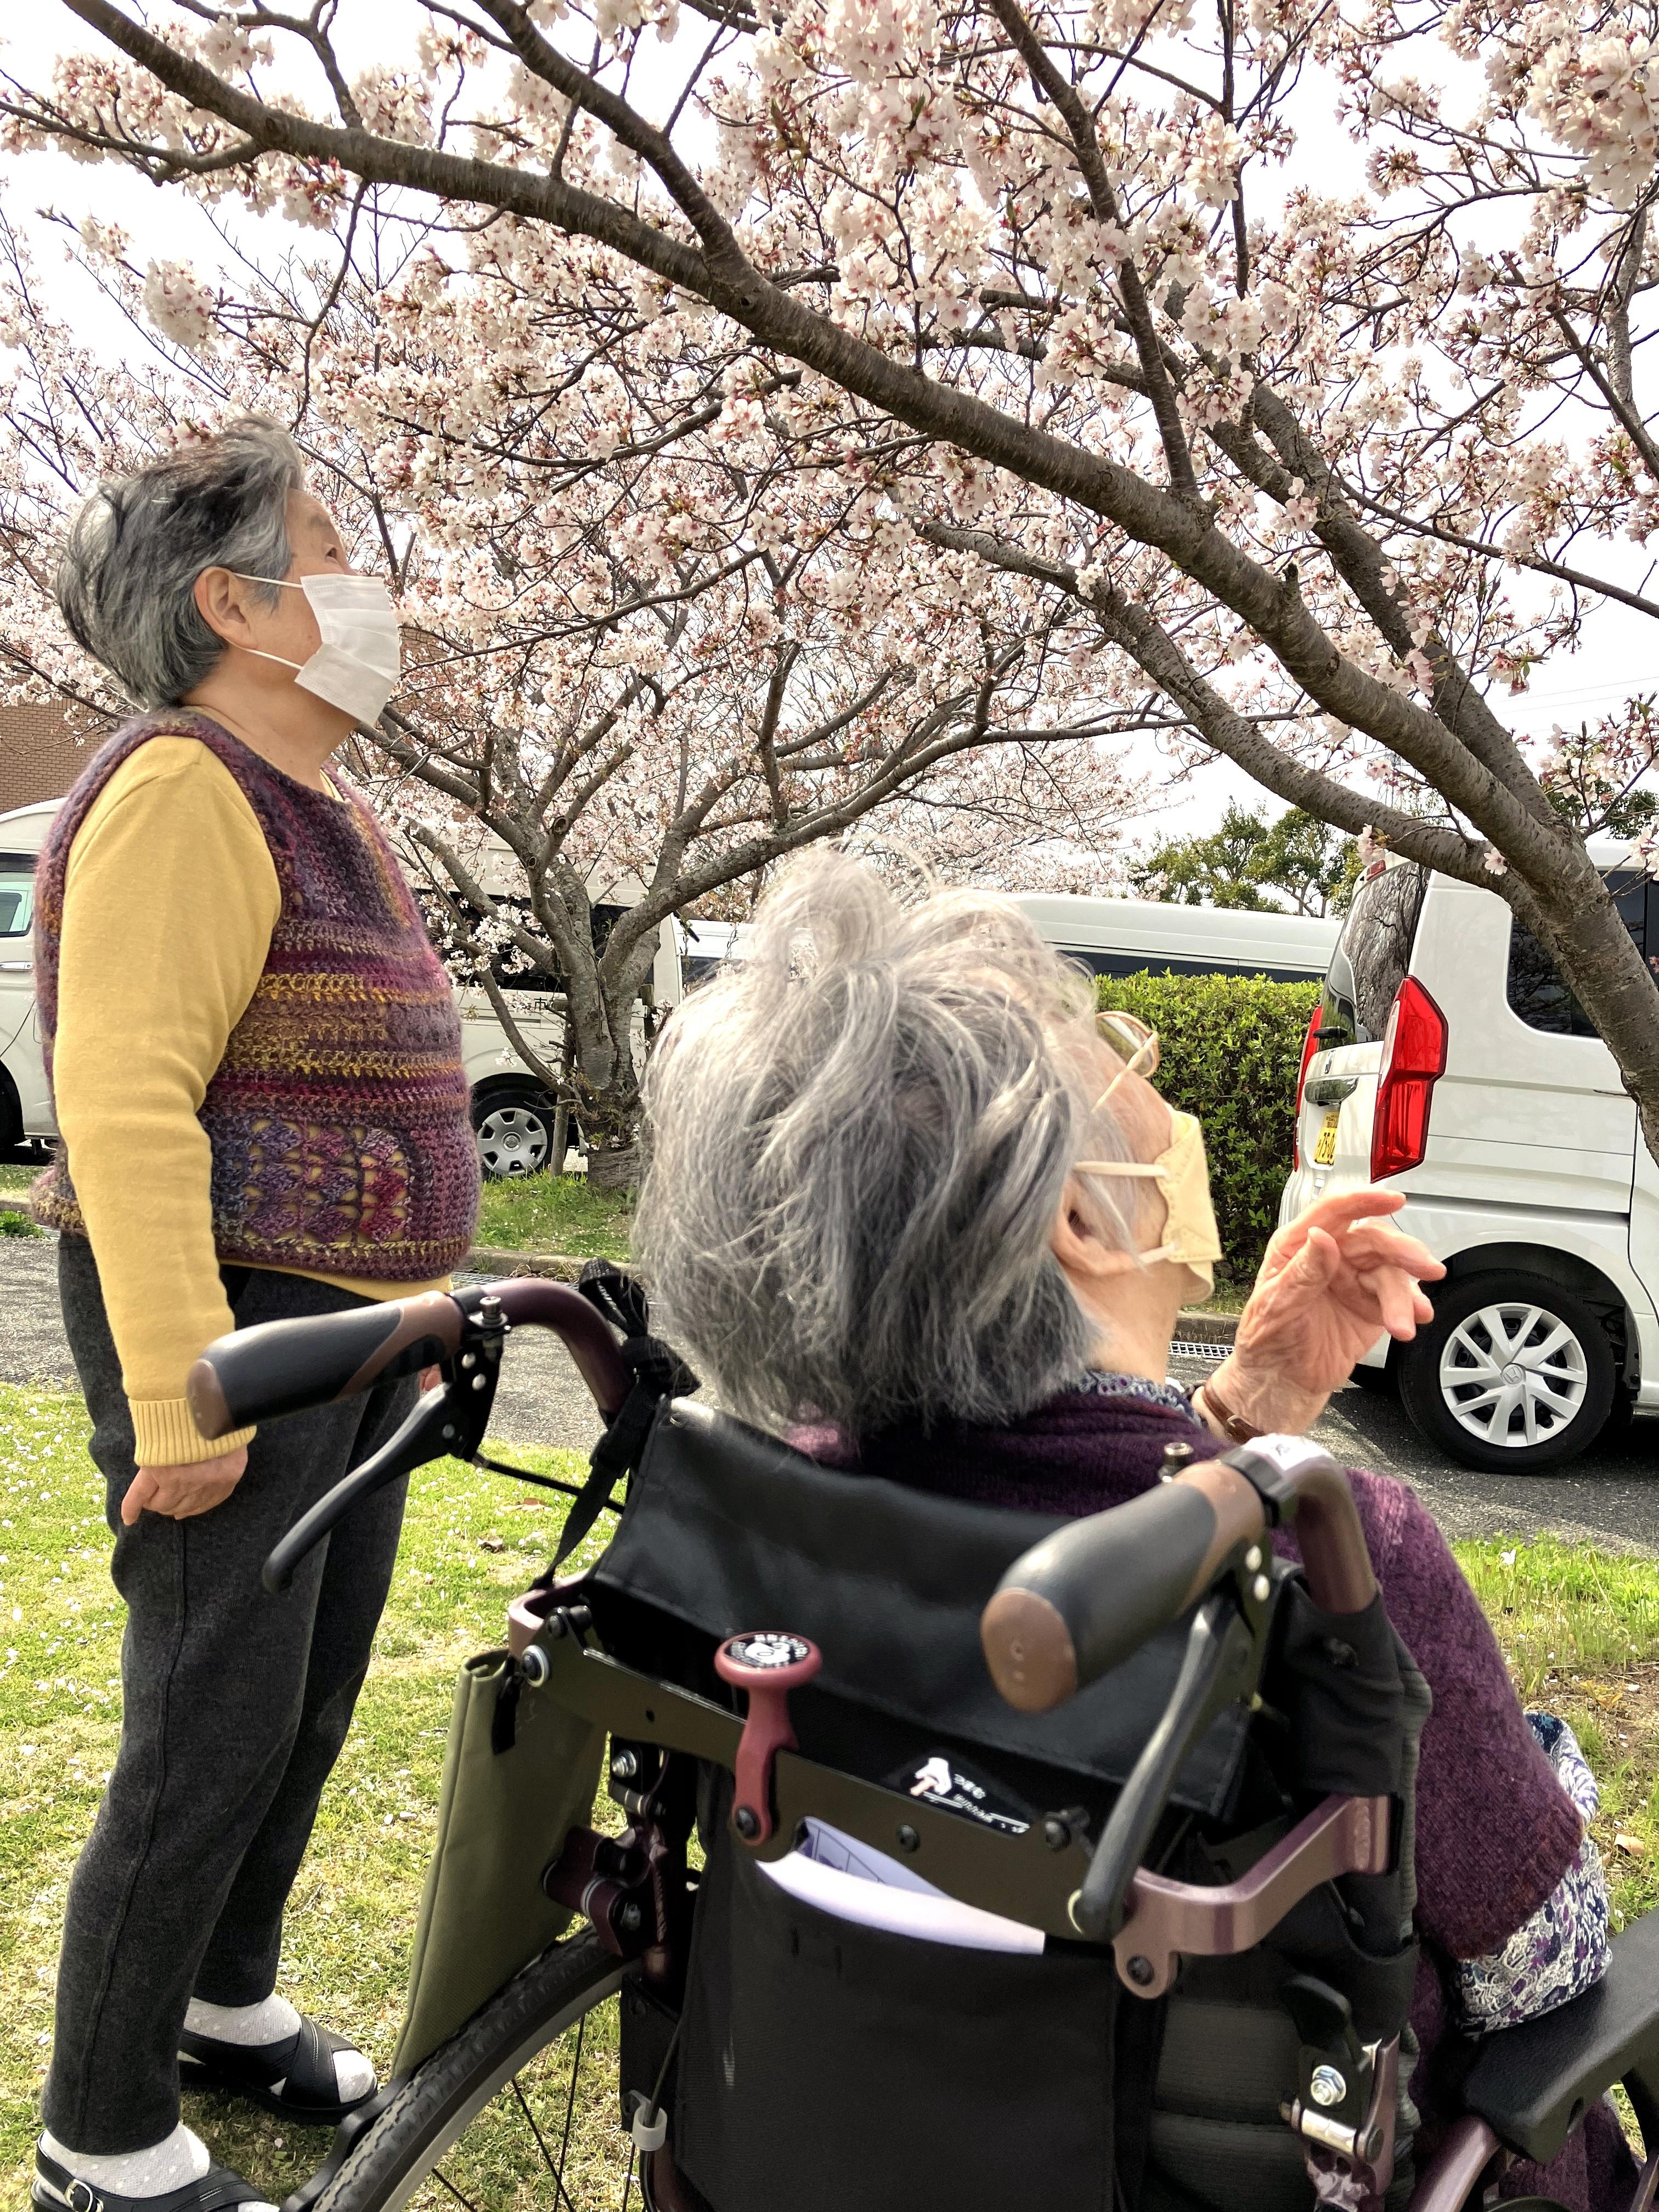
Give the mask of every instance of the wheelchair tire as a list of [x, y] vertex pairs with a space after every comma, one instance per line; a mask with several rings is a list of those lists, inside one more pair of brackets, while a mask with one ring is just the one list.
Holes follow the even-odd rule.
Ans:
[[632, 2178], [631, 2205], [641, 2203], [629, 2142], [619, 2122], [614, 1997], [632, 1969], [617, 1961], [586, 1923], [515, 1977], [405, 2079], [390, 2084], [381, 2110], [352, 2138], [349, 2122], [318, 2176], [289, 2200], [283, 2212], [398, 2212], [398, 2209], [543, 2201], [563, 2212], [617, 2212]]

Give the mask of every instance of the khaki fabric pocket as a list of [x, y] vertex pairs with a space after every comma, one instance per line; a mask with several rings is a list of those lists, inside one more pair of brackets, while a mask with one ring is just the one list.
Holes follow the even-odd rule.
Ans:
[[572, 1827], [588, 1822], [599, 1786], [605, 1731], [527, 1686], [517, 1695], [511, 1742], [499, 1752], [492, 1747], [492, 1726], [510, 1662], [506, 1650], [496, 1649], [467, 1661], [458, 1679], [441, 1787], [436, 1841], [426, 1879], [416, 1934], [404, 2019], [393, 2063], [394, 2075], [407, 2075], [506, 1982], [564, 1933], [573, 1916], [543, 1895], [539, 1877]]

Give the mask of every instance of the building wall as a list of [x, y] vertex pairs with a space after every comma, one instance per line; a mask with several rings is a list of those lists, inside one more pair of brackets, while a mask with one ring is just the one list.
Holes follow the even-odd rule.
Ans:
[[64, 710], [55, 706], [0, 707], [0, 812], [65, 793], [92, 757], [104, 732], [100, 726], [78, 742]]

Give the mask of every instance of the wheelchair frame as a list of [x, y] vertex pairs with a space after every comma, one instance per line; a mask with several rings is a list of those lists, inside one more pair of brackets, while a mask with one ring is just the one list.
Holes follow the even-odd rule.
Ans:
[[[782, 1856], [809, 1815], [913, 1859], [948, 1893], [1066, 1939], [1109, 1940], [1122, 1987], [1145, 1999], [1169, 1989], [1181, 1954], [1227, 1955], [1256, 1945], [1291, 1905], [1324, 1881], [1388, 1866], [1388, 1800], [1328, 1798], [1241, 1879], [1217, 1888], [1172, 1882], [1139, 1864], [1182, 1753], [1224, 1703], [1254, 1696], [1276, 1592], [1289, 1571], [1261, 1547], [1266, 1528], [1294, 1514], [1300, 1477], [1318, 1505], [1304, 1556], [1343, 1611], [1371, 1581], [1352, 1554], [1358, 1528], [1344, 1480], [1305, 1447], [1300, 1462], [1262, 1466], [1260, 1449], [1182, 1469], [1159, 1492], [1059, 1532], [1011, 1572], [986, 1615], [987, 1652], [1000, 1685], [1022, 1705], [1023, 1674], [1039, 1681], [1028, 1710], [1052, 1702], [1113, 1663], [1112, 1633], [1091, 1601], [1108, 1559], [1144, 1556], [1161, 1529], [1185, 1546], [1180, 1572], [1159, 1584], [1164, 1620], [1198, 1601], [1176, 1691], [1092, 1855], [1060, 1814], [1013, 1837], [805, 1758], [793, 1746], [784, 1692], [734, 1658], [750, 1695], [747, 1717], [623, 1664], [598, 1647], [579, 1587], [552, 1583], [513, 1603], [508, 1641], [525, 1683], [605, 1726], [612, 1739], [612, 1790], [630, 1823], [620, 1838], [575, 1830], [543, 1875], [548, 1896], [581, 1912], [618, 1965], [668, 1989], [680, 1970], [690, 1909], [684, 1870], [697, 1760], [726, 1768], [741, 1784], [731, 1832], [760, 1859]], [[562, 1337], [610, 1425], [576, 1513], [609, 1500], [623, 1432], [635, 1454], [661, 1389], [591, 1305], [566, 1286], [522, 1279], [455, 1297], [443, 1294], [240, 1333], [210, 1348], [191, 1379], [191, 1403], [204, 1434], [362, 1390], [380, 1376], [442, 1363], [444, 1387], [427, 1395], [395, 1438], [299, 1522], [266, 1567], [272, 1587], [359, 1496], [444, 1453], [484, 1461], [481, 1447], [506, 1336], [514, 1325], [550, 1326]], [[1624, 2081], [1650, 2151], [1630, 2212], [1649, 2212], [1659, 2197], [1659, 1912], [1620, 1936], [1605, 1983], [1553, 2014], [1486, 2039], [1467, 2080], [1466, 2106], [1412, 2194], [1411, 2212], [1458, 2212], [1517, 2154], [1547, 2162], [1597, 2095]], [[1285, 2116], [1307, 2144], [1312, 2179], [1333, 2173], [1365, 2200], [1379, 2201], [1391, 2170], [1395, 2047], [1358, 2049], [1350, 2030], [1342, 2097], [1311, 2094], [1311, 2069], [1334, 2054], [1303, 2045], [1299, 2087]], [[288, 2211], [317, 2203], [380, 2117], [392, 2090], [344, 2124], [330, 2159]]]

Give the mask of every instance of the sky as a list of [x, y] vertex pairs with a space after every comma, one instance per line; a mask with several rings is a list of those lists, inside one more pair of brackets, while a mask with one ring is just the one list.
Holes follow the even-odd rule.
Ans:
[[[8, 211], [36, 237], [40, 280], [56, 307], [72, 305], [84, 331], [107, 331], [108, 344], [125, 354], [135, 344], [132, 330], [79, 272], [61, 260], [52, 235], [31, 219], [35, 210], [49, 209], [77, 219], [90, 214], [129, 229], [139, 258], [190, 258], [205, 270], [216, 261], [222, 250], [200, 208], [183, 193], [154, 186], [112, 164], [81, 164], [64, 155], [0, 157], [0, 195]], [[1633, 693], [1659, 687], [1653, 672], [1656, 640], [1651, 621], [1628, 609], [1611, 605], [1596, 611], [1579, 651], [1559, 656], [1535, 676], [1528, 695], [1515, 700], [1500, 691], [1491, 701], [1500, 718], [1519, 733], [1546, 737], [1555, 724], [1570, 728], [1611, 709]], [[0, 13], [0, 69], [34, 85], [46, 82], [58, 56], [96, 46], [96, 37], [58, 0], [7, 0]], [[1231, 798], [1277, 812], [1279, 805], [1230, 763], [1219, 760], [1168, 793], [1146, 834], [1176, 836], [1206, 830], [1218, 822]], [[1332, 121], [1328, 104], [1313, 100], [1300, 122], [1302, 161], [1337, 179], [1355, 167], [1357, 149]], [[340, 14], [341, 49], [349, 68], [354, 40], [366, 54], [376, 21], [384, 26], [384, 0], [345, 0]], [[1621, 567], [1614, 548], [1606, 572], [1632, 584], [1640, 581], [1643, 564], [1633, 557]], [[1158, 758], [1147, 743], [1143, 764], [1155, 778]]]

